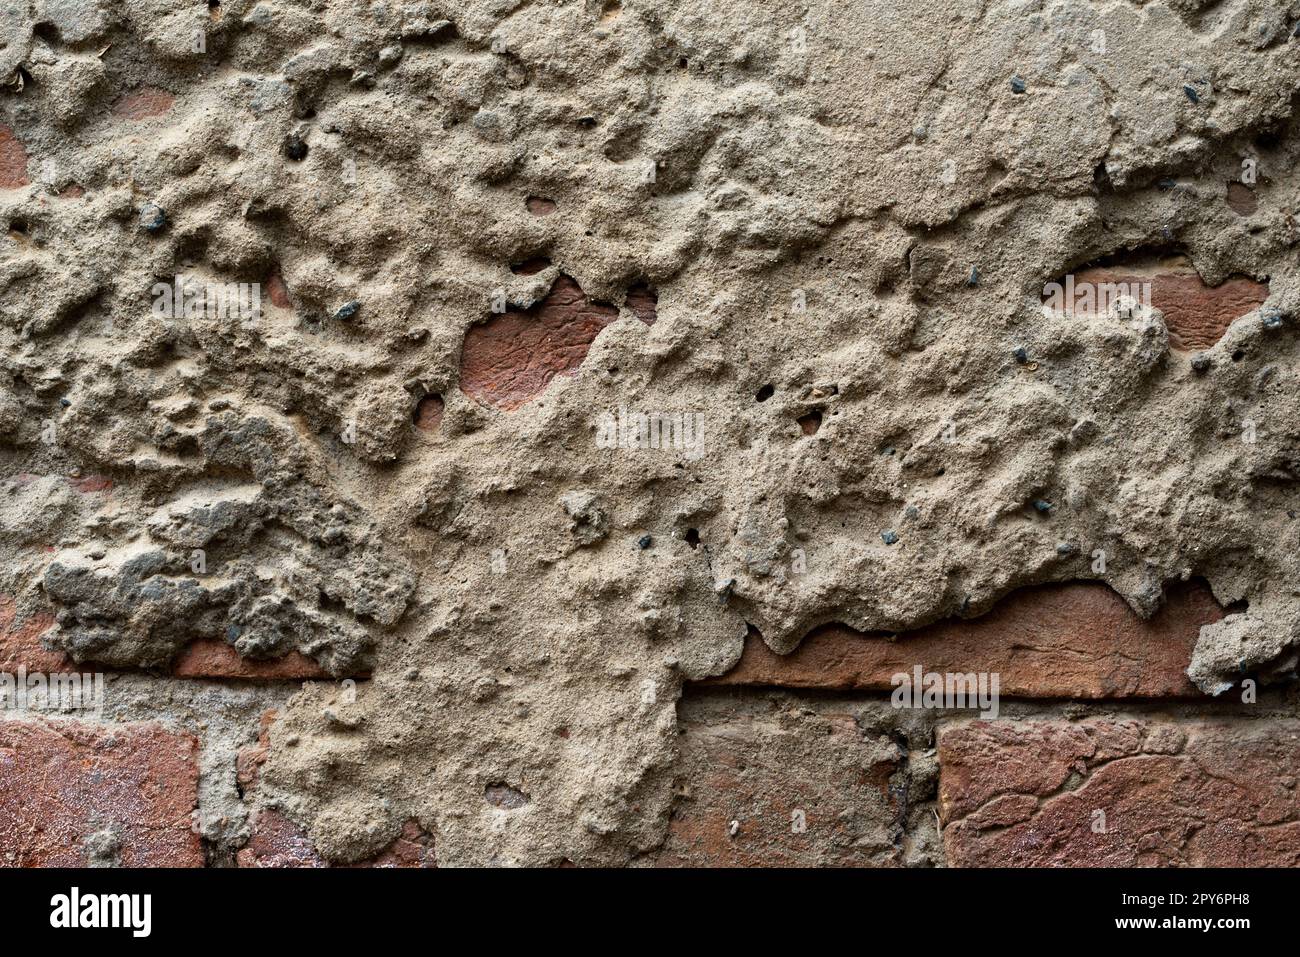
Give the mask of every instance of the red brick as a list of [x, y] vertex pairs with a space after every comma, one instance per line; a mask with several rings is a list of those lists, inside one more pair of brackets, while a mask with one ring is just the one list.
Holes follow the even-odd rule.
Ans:
[[255, 788], [260, 770], [270, 753], [270, 728], [278, 714], [277, 709], [267, 709], [260, 718], [258, 744], [242, 748], [236, 758], [236, 781], [240, 788], [247, 791]]
[[12, 189], [27, 185], [30, 181], [27, 175], [28, 156], [23, 145], [11, 128], [0, 124], [0, 189]]
[[0, 672], [15, 673], [19, 667], [23, 667], [29, 672], [38, 672], [47, 674], [77, 671], [76, 667], [64, 653], [47, 650], [42, 646], [40, 638], [55, 625], [55, 620], [49, 612], [40, 611], [30, 614], [21, 625], [16, 623], [18, 608], [16, 601], [10, 596], [0, 595]]
[[653, 325], [657, 318], [657, 304], [658, 300], [657, 291], [643, 283], [632, 286], [628, 291], [626, 298], [626, 305], [641, 321], [648, 325]]
[[1182, 256], [1154, 262], [1140, 262], [1129, 265], [1088, 268], [1074, 274], [1075, 288], [1083, 284], [1119, 284], [1150, 282], [1151, 305], [1161, 310], [1170, 336], [1171, 348], [1184, 351], [1206, 349], [1217, 343], [1234, 320], [1258, 308], [1269, 295], [1269, 285], [1241, 276], [1231, 278], [1217, 286], [1207, 286], [1191, 263]]
[[512, 272], [519, 275], [534, 275], [541, 272], [553, 264], [549, 258], [542, 256], [535, 256], [513, 264], [510, 267]]
[[[654, 865], [695, 867], [884, 866], [898, 864], [899, 807], [889, 779], [899, 769], [902, 757], [892, 742], [864, 739], [852, 716], [830, 707], [773, 712], [765, 701], [729, 702], [683, 700], [679, 709], [680, 755], [676, 779], [677, 799], [665, 844], [646, 860]], [[794, 830], [795, 811], [802, 811], [806, 831]]]
[[1230, 208], [1240, 216], [1248, 216], [1253, 214], [1258, 207], [1258, 201], [1255, 191], [1244, 184], [1234, 182], [1227, 185], [1226, 200]]
[[555, 376], [572, 373], [579, 367], [600, 330], [619, 317], [614, 307], [589, 301], [573, 278], [561, 274], [555, 281], [547, 297], [527, 310], [511, 309], [469, 329], [462, 348], [460, 383], [463, 392], [480, 402], [506, 410], [513, 410], [543, 391]]
[[72, 487], [83, 494], [89, 494], [98, 492], [111, 491], [114, 484], [112, 479], [106, 476], [93, 474], [84, 476], [69, 477], [68, 482]]
[[191, 814], [197, 803], [197, 743], [193, 736], [147, 722], [107, 726], [68, 721], [12, 721], [0, 722], [0, 866], [84, 867], [90, 860], [86, 841], [96, 833], [112, 832], [117, 848], [110, 856], [123, 866], [203, 866], [201, 840], [191, 827]]
[[113, 105], [114, 114], [129, 120], [138, 121], [164, 115], [170, 110], [174, 103], [175, 98], [173, 94], [159, 88], [143, 86], [123, 96]]
[[266, 281], [267, 293], [272, 305], [282, 309], [292, 309], [292, 302], [289, 292], [279, 270], [271, 272]]
[[891, 677], [921, 664], [926, 671], [959, 673], [984, 672], [1000, 674], [1000, 695], [1088, 699], [1200, 695], [1185, 674], [1201, 625], [1222, 619], [1224, 612], [1203, 584], [1178, 585], [1169, 590], [1165, 606], [1151, 619], [1143, 622], [1114, 591], [1101, 583], [1081, 583], [1027, 587], [1011, 594], [984, 616], [970, 620], [952, 619], [902, 635], [864, 634], [837, 624], [813, 631], [790, 656], [777, 655], [751, 633], [739, 664], [727, 674], [707, 680], [712, 684], [879, 691], [892, 689]]
[[[197, 639], [185, 647], [173, 662], [172, 675], [183, 678], [262, 680], [328, 680], [334, 677], [313, 660], [295, 649], [279, 659], [255, 660], [241, 657], [233, 645], [219, 639]], [[80, 667], [63, 653], [44, 649], [39, 639], [55, 625], [53, 615], [43, 611], [32, 614], [20, 625], [16, 624], [17, 605], [11, 596], [0, 595], [0, 671], [12, 672], [22, 665], [30, 672], [57, 673], [80, 671], [93, 666], [88, 663]], [[358, 671], [352, 677], [364, 677], [367, 673]]]
[[418, 403], [414, 417], [414, 424], [423, 431], [430, 432], [437, 432], [442, 422], [445, 407], [445, 403], [440, 395], [432, 394], [424, 397]]
[[1293, 720], [1154, 721], [1097, 719], [1084, 721], [1011, 722], [978, 720], [942, 729], [939, 737], [940, 799], [945, 851], [950, 866], [1297, 866], [1300, 862], [1300, 810], [1295, 785], [1300, 772], [1300, 722]]
[[194, 678], [256, 679], [277, 680], [310, 680], [327, 679], [332, 676], [316, 662], [295, 649], [278, 659], [256, 660], [242, 657], [232, 644], [220, 639], [198, 639], [186, 646], [172, 664], [172, 674], [177, 677]]
[[[249, 868], [321, 868], [331, 866], [315, 849], [304, 831], [283, 815], [273, 809], [265, 808], [255, 814], [252, 835], [248, 844], [236, 854], [238, 866]], [[421, 828], [417, 821], [409, 820], [395, 840], [375, 857], [349, 866], [363, 868], [432, 868], [437, 866], [433, 836]]]
[[[65, 480], [70, 487], [83, 494], [89, 494], [112, 490], [114, 484], [112, 479], [104, 475], [93, 474], [82, 476], [66, 476]], [[20, 485], [29, 485], [43, 476], [27, 472], [20, 472], [11, 476], [11, 480]]]

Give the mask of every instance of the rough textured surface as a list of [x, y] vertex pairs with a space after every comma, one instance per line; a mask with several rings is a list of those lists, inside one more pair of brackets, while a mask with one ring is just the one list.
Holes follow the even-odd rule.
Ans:
[[1300, 726], [1296, 721], [1180, 722], [1132, 720], [1006, 724], [979, 722], [944, 729], [939, 738], [941, 772], [940, 801], [948, 863], [958, 866], [1159, 866], [1293, 867], [1300, 864], [1300, 813], [1295, 794]]
[[[1277, 0], [779, 2], [702, 0], [496, 4], [484, 0], [19, 2], [0, 5], [0, 593], [15, 596], [17, 623], [48, 612], [47, 651], [116, 668], [106, 722], [152, 720], [200, 737], [200, 833], [209, 863], [233, 864], [259, 811], [272, 807], [330, 863], [373, 860], [416, 820], [444, 865], [640, 863], [669, 847], [702, 861], [716, 836], [711, 817], [681, 846], [683, 743], [677, 709], [685, 686], [735, 667], [752, 626], [778, 654], [832, 622], [871, 635], [978, 617], [1026, 586], [1103, 582], [1144, 620], [1195, 577], [1229, 613], [1200, 627], [1186, 674], [1226, 710], [1244, 681], [1291, 682], [1300, 630], [1298, 266], [1300, 10]], [[840, 861], [855, 841], [871, 863], [943, 864], [919, 790], [891, 833], [869, 787], [857, 784], [863, 816], [832, 840], [796, 848], [760, 831], [754, 839], [782, 860]], [[807, 722], [746, 724], [756, 754], [806, 754], [836, 774], [895, 730], [909, 741], [904, 774], [922, 767], [928, 732], [885, 708], [859, 743], [814, 704]], [[1095, 267], [1131, 273], [1178, 256], [1195, 270], [1148, 309], [1045, 315], [1044, 284]], [[1107, 679], [1062, 666], [1055, 687], [1118, 694], [1171, 687], [1169, 650], [1138, 652]], [[264, 285], [257, 316], [159, 308], [156, 285]], [[695, 420], [694, 441], [651, 448], [596, 440], [620, 413]], [[197, 640], [247, 659], [219, 680], [169, 674]], [[234, 763], [276, 707], [255, 792], [240, 793]], [[780, 791], [745, 777], [708, 807], [754, 809]], [[1116, 661], [1103, 629], [1079, 660]], [[791, 739], [839, 728], [824, 750]], [[308, 680], [307, 658], [336, 681]]]
[[[253, 833], [247, 845], [237, 853], [239, 867], [285, 868], [304, 867], [326, 867], [330, 864], [320, 857], [303, 831], [271, 808], [263, 808], [253, 821]], [[398, 837], [377, 856], [352, 866], [377, 867], [437, 867], [432, 839], [414, 822], [407, 822]]]
[[41, 644], [41, 639], [54, 625], [54, 617], [46, 612], [36, 612], [27, 616], [25, 621], [17, 622], [18, 606], [12, 596], [0, 595], [0, 670], [11, 673], [21, 666], [33, 671], [48, 673], [60, 673], [75, 667], [64, 653], [48, 650]]
[[1211, 348], [1221, 339], [1235, 320], [1253, 312], [1267, 300], [1269, 293], [1268, 285], [1243, 277], [1229, 278], [1216, 287], [1208, 287], [1190, 263], [1180, 257], [1168, 261], [1117, 268], [1100, 267], [1081, 270], [1076, 274], [1076, 282], [1097, 284], [1110, 283], [1121, 284], [1150, 283], [1151, 305], [1162, 312], [1171, 348], [1186, 351]]
[[170, 732], [154, 724], [128, 724], [99, 729], [76, 722], [0, 721], [0, 859], [6, 866], [160, 866], [177, 867], [202, 866], [204, 859], [198, 833], [191, 828], [191, 814], [197, 803], [197, 742], [191, 735]]
[[1002, 695], [1093, 699], [1200, 695], [1185, 673], [1201, 627], [1224, 616], [1205, 586], [1180, 587], [1171, 592], [1166, 605], [1148, 621], [1142, 621], [1108, 588], [1090, 583], [1024, 589], [998, 604], [989, 614], [970, 622], [948, 621], [900, 635], [863, 635], [837, 625], [817, 629], [789, 656], [774, 655], [756, 634], [750, 636], [738, 666], [707, 684], [803, 688], [892, 690], [894, 674], [909, 673], [919, 663], [925, 670], [942, 673], [999, 673]]
[[647, 861], [657, 866], [882, 866], [902, 863], [899, 843], [906, 802], [898, 793], [903, 762], [901, 749], [886, 735], [864, 736], [853, 714], [824, 705], [808, 709], [711, 702], [684, 704], [679, 717], [681, 758], [676, 772], [678, 801], [664, 846]]
[[0, 126], [0, 188], [7, 189], [18, 188], [28, 183], [27, 168], [28, 156], [21, 142], [17, 138], [12, 129], [6, 126]]
[[[512, 310], [470, 329], [466, 334], [461, 357], [460, 386], [466, 394], [481, 402], [510, 411], [542, 392], [556, 375], [571, 374], [579, 368], [597, 334], [608, 324], [619, 317], [616, 308], [590, 302], [576, 282], [564, 274], [558, 275], [546, 296], [526, 311]], [[536, 274], [545, 266], [540, 268], [515, 270], [526, 275]]]

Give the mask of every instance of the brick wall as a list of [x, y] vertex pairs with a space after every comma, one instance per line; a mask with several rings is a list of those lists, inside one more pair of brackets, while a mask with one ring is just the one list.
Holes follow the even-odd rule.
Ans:
[[[728, 674], [687, 686], [678, 708], [679, 748], [673, 775], [673, 807], [663, 844], [636, 862], [654, 866], [794, 866], [1295, 865], [1299, 856], [1300, 719], [1290, 701], [1269, 691], [1205, 699], [1184, 673], [1200, 627], [1225, 614], [1203, 583], [1172, 586], [1159, 613], [1143, 622], [1106, 586], [1081, 582], [1021, 589], [977, 619], [944, 621], [903, 635], [865, 635], [837, 625], [815, 629], [790, 656], [776, 656], [753, 631], [740, 661]], [[165, 689], [165, 716], [136, 711], [57, 716], [11, 713], [0, 725], [0, 814], [13, 825], [0, 829], [0, 862], [12, 866], [115, 865], [321, 867], [330, 865], [292, 814], [258, 786], [282, 702], [304, 681], [326, 678], [301, 655], [260, 663], [240, 659], [221, 641], [198, 641], [182, 651], [168, 674], [107, 673], [114, 700], [129, 697], [132, 688]], [[913, 675], [917, 665], [924, 672], [998, 675], [998, 717], [982, 719], [973, 708], [896, 707], [896, 674]], [[0, 598], [0, 651], [6, 672], [90, 673], [41, 647], [41, 636], [54, 620]], [[436, 867], [435, 822], [411, 819], [392, 842], [358, 866]], [[194, 708], [176, 706], [186, 693], [196, 696]], [[331, 693], [351, 693], [346, 681]]]
[[[676, 804], [667, 842], [652, 863], [677, 865], [1038, 866], [1295, 866], [1300, 860], [1300, 807], [1296, 800], [1298, 721], [1291, 699], [1246, 684], [1214, 700], [1199, 694], [1184, 674], [1200, 628], [1225, 614], [1204, 585], [1194, 582], [1169, 588], [1163, 609], [1144, 622], [1104, 585], [1077, 583], [1021, 589], [976, 620], [943, 622], [903, 635], [864, 635], [836, 625], [816, 630], [789, 656], [775, 655], [753, 631], [740, 662], [730, 673], [690, 687], [680, 710], [681, 753]], [[892, 677], [919, 666], [926, 672], [994, 673], [1000, 676], [1000, 713], [991, 720], [964, 709], [893, 707]]]

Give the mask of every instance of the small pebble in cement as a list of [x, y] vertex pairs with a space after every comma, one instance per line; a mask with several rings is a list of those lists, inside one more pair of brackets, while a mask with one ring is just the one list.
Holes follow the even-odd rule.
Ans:
[[165, 211], [155, 203], [146, 203], [141, 207], [139, 215], [140, 226], [149, 233], [156, 233], [163, 229], [167, 221]]

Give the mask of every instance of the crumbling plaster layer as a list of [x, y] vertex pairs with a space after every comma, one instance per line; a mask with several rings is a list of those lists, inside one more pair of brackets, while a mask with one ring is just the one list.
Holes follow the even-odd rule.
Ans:
[[[1287, 668], [1300, 623], [1294, 483], [1300, 478], [1296, 322], [1297, 4], [1255, 2], [867, 3], [327, 3], [20, 0], [6, 6], [0, 72], [30, 79], [0, 93], [0, 116], [26, 147], [30, 184], [0, 192], [0, 216], [19, 224], [0, 254], [4, 473], [40, 477], [7, 486], [0, 535], [4, 589], [60, 612], [55, 643], [75, 656], [123, 665], [164, 663], [197, 631], [226, 636], [250, 656], [302, 649], [339, 674], [374, 664], [354, 703], [326, 709], [324, 686], [311, 685], [283, 711], [260, 783], [332, 858], [357, 859], [382, 848], [411, 816], [437, 826], [441, 863], [624, 863], [664, 840], [681, 684], [731, 667], [750, 623], [779, 651], [828, 620], [875, 632], [979, 612], [1022, 583], [1100, 577], [1144, 616], [1158, 607], [1166, 581], [1204, 575], [1222, 602], [1249, 604], [1204, 632], [1190, 673], [1211, 693], [1245, 669]], [[628, 311], [599, 334], [579, 371], [511, 412], [479, 405], [457, 389], [461, 344], [500, 289], [519, 308], [542, 298], [562, 271], [594, 299], [620, 304], [633, 282], [658, 289], [658, 321], [647, 326]], [[1209, 284], [1239, 274], [1270, 283], [1268, 303], [1230, 327], [1201, 376], [1170, 346], [1161, 316], [1044, 317], [1041, 286], [1085, 263], [1139, 249], [1184, 251]], [[149, 289], [183, 271], [230, 283], [282, 275], [293, 305], [257, 320], [153, 317]], [[619, 408], [703, 414], [703, 445], [683, 452], [597, 448], [597, 419]], [[130, 121], [111, 107], [142, 84], [176, 94], [167, 116]], [[1259, 211], [1243, 219], [1221, 197], [1248, 157], [1257, 159]], [[80, 496], [59, 477], [76, 468], [114, 478], [108, 500]], [[426, 391], [445, 397], [439, 432], [413, 430], [410, 415]], [[482, 797], [497, 782], [527, 793], [530, 802], [507, 813]], [[542, 253], [554, 266], [529, 276], [507, 267]], [[816, 408], [824, 424], [808, 437], [795, 419]], [[531, 214], [527, 196], [553, 199], [555, 214]], [[310, 148], [300, 161], [285, 155], [294, 133]], [[208, 572], [190, 574], [193, 550], [206, 551]]]

